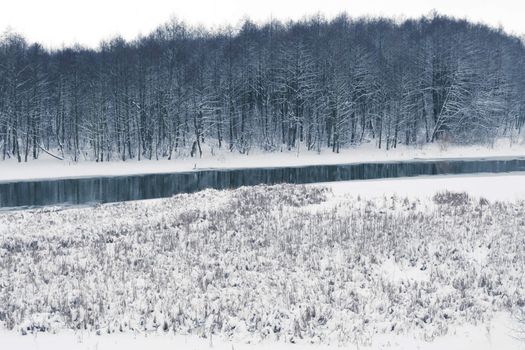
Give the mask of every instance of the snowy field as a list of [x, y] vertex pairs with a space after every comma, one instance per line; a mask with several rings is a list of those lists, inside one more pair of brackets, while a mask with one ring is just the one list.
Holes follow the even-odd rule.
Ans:
[[448, 146], [437, 143], [423, 145], [419, 147], [407, 147], [399, 144], [398, 148], [387, 151], [378, 148], [372, 144], [365, 144], [356, 148], [344, 149], [338, 154], [326, 149], [319, 153], [302, 149], [289, 151], [268, 153], [260, 152], [254, 152], [247, 155], [221, 150], [206, 148], [202, 158], [192, 158], [183, 154], [172, 160], [143, 160], [115, 161], [100, 163], [89, 161], [81, 161], [77, 163], [66, 161], [61, 161], [44, 154], [38, 160], [25, 163], [19, 163], [14, 159], [0, 161], [0, 181], [39, 179], [49, 179], [78, 177], [122, 175], [189, 171], [210, 168], [231, 168], [293, 166], [319, 164], [337, 164], [376, 161], [389, 161], [419, 159], [481, 157], [518, 157], [525, 156], [525, 146], [523, 142], [511, 144], [509, 140], [501, 139], [491, 147], [478, 145], [468, 146]]
[[[320, 185], [330, 187], [335, 195], [342, 196], [346, 195], [361, 196], [366, 198], [388, 196], [408, 197], [412, 199], [423, 199], [432, 197], [435, 193], [444, 191], [465, 192], [474, 197], [482, 197], [494, 201], [504, 201], [525, 200], [525, 173], [521, 172], [510, 172], [512, 173], [451, 175], [435, 176], [423, 176], [402, 178], [346, 181], [324, 183]], [[308, 186], [319, 186], [316, 184]]]
[[[157, 349], [263, 349], [325, 349], [329, 348], [372, 349], [523, 349], [523, 325], [517, 319], [525, 306], [525, 196], [521, 196], [525, 175], [426, 178], [349, 182], [326, 185], [254, 187], [228, 191], [211, 190], [170, 198], [65, 210], [53, 209], [0, 213], [0, 344], [19, 349], [129, 349], [150, 347]], [[466, 190], [472, 195], [457, 193], [434, 194], [441, 189]]]

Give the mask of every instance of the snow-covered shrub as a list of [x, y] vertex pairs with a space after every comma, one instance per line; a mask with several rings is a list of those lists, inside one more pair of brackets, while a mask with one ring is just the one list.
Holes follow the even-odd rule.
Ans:
[[433, 201], [437, 204], [444, 205], [444, 204], [453, 206], [457, 206], [466, 205], [470, 199], [468, 194], [464, 192], [455, 192], [445, 191], [436, 193], [433, 197]]

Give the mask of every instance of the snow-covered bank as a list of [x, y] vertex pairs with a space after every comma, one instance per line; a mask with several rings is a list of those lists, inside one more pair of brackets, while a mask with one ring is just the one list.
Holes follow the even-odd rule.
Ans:
[[265, 350], [269, 349], [278, 350], [333, 350], [337, 349], [360, 350], [503, 350], [525, 350], [525, 344], [516, 338], [516, 330], [519, 326], [511, 316], [504, 314], [499, 314], [489, 323], [477, 326], [467, 325], [457, 327], [452, 334], [439, 337], [431, 342], [398, 335], [380, 336], [369, 346], [360, 346], [352, 344], [347, 344], [343, 347], [323, 344], [297, 344], [265, 341], [258, 343], [250, 343], [228, 340], [221, 337], [204, 338], [188, 335], [156, 334], [106, 334], [98, 335], [83, 331], [63, 331], [56, 334], [45, 333], [23, 336], [16, 332], [0, 331], [0, 343], [4, 349], [31, 350], [140, 350], [144, 349], [167, 350], [179, 349], [188, 350]]
[[466, 175], [424, 176], [417, 177], [371, 180], [360, 180], [333, 182], [306, 186], [325, 186], [331, 188], [334, 194], [342, 196], [359, 196], [367, 198], [397, 195], [399, 197], [405, 197], [421, 199], [432, 197], [435, 193], [444, 191], [465, 192], [474, 197], [481, 197], [495, 201], [504, 201], [525, 200], [525, 173], [520, 172], [513, 173]]
[[508, 157], [525, 156], [525, 144], [515, 144], [511, 146], [508, 140], [500, 140], [494, 147], [480, 146], [444, 146], [440, 144], [429, 144], [419, 147], [406, 147], [401, 145], [397, 148], [387, 151], [377, 149], [374, 145], [366, 144], [356, 148], [344, 149], [338, 154], [325, 150], [320, 153], [301, 150], [298, 154], [296, 150], [270, 153], [256, 152], [246, 155], [220, 150], [208, 151], [200, 158], [183, 157], [170, 160], [130, 160], [125, 162], [117, 161], [98, 163], [87, 161], [81, 161], [77, 163], [62, 161], [43, 155], [41, 159], [24, 163], [19, 163], [12, 159], [0, 162], [0, 181], [99, 176], [106, 176], [188, 171], [210, 168], [235, 168], [258, 167], [293, 166], [319, 164], [334, 164], [377, 161], [387, 161], [436, 158], [493, 157]]
[[515, 327], [509, 316], [525, 306], [525, 202], [487, 202], [464, 195], [451, 194], [428, 200], [381, 197], [374, 198], [340, 197], [318, 186], [258, 186], [228, 191], [208, 191], [161, 200], [124, 203], [61, 211], [50, 209], [0, 214], [0, 327], [13, 346], [32, 342], [16, 338], [33, 339], [35, 333], [45, 342], [68, 342], [61, 335], [74, 339], [80, 334], [87, 334], [92, 346], [116, 348], [114, 341], [127, 345], [136, 334], [150, 333], [152, 346], [169, 347], [171, 339], [203, 338], [193, 348], [209, 346], [211, 335], [214, 346], [241, 349], [246, 342], [275, 347], [314, 343], [320, 347], [344, 345], [362, 349], [519, 349]]

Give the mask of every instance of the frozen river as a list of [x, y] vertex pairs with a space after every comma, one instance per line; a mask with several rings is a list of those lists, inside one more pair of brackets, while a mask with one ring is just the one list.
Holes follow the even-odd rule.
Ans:
[[118, 176], [86, 177], [28, 181], [8, 181], [0, 182], [0, 208], [7, 209], [56, 205], [79, 205], [116, 202], [167, 197], [181, 193], [190, 193], [209, 188], [222, 189], [263, 184], [291, 183], [296, 184], [342, 181], [457, 174], [502, 173], [525, 171], [525, 157], [490, 157], [486, 158], [442, 159], [427, 159], [403, 161], [353, 163], [347, 164], [252, 168], [220, 169], [208, 169], [183, 172]]

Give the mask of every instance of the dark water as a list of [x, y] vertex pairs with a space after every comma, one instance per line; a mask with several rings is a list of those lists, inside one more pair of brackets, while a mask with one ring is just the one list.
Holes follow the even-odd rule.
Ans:
[[123, 176], [30, 181], [10, 182], [0, 183], [0, 209], [57, 205], [76, 205], [115, 202], [166, 197], [181, 193], [189, 193], [209, 188], [222, 189], [261, 184], [270, 184], [287, 183], [302, 184], [320, 182], [405, 177], [424, 175], [462, 174], [479, 173], [495, 173], [519, 171], [525, 171], [525, 158], [488, 158], [484, 159], [432, 160], [366, 163], [290, 167], [205, 170], [177, 173], [154, 174]]

